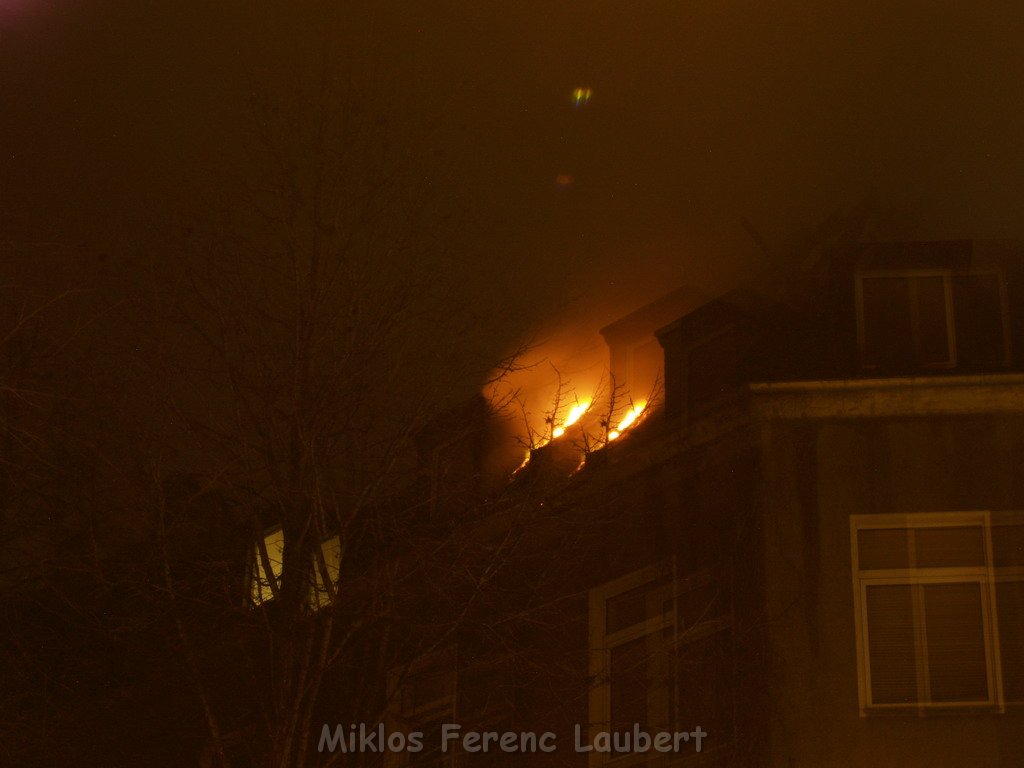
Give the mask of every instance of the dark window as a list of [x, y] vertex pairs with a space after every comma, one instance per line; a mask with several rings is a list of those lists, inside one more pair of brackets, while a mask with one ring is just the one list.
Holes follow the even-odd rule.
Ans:
[[732, 617], [727, 596], [709, 572], [699, 572], [678, 580], [663, 565], [652, 571], [642, 571], [592, 592], [591, 648], [602, 657], [599, 696], [590, 700], [598, 708], [590, 711], [593, 723], [607, 722], [612, 731], [629, 731], [636, 725], [650, 734], [665, 730], [691, 730], [700, 725], [709, 735], [707, 748], [729, 745], [732, 731], [733, 685]]
[[989, 686], [987, 677], [986, 642], [983, 615], [983, 592], [981, 583], [924, 584], [922, 606], [927, 637], [928, 678], [931, 701], [938, 702], [978, 701], [989, 698]]
[[878, 368], [893, 369], [947, 365], [952, 362], [949, 340], [948, 310], [945, 293], [945, 279], [941, 276], [873, 276], [862, 278], [862, 288], [863, 361], [866, 366]]
[[[986, 642], [982, 610], [983, 592], [981, 583], [938, 583], [921, 585], [880, 585], [867, 587], [867, 612], [872, 698], [874, 704], [912, 704], [922, 700], [936, 703], [989, 701], [990, 695], [987, 673]], [[915, 622], [913, 600], [918, 589], [920, 602], [918, 617]], [[921, 664], [917, 654], [922, 640], [927, 664]], [[924, 674], [927, 693], [919, 687], [918, 674]]]
[[610, 725], [613, 730], [629, 732], [636, 723], [645, 731], [655, 724], [650, 722], [652, 714], [648, 699], [656, 687], [665, 685], [666, 677], [663, 661], [663, 650], [646, 636], [612, 647], [610, 654]]
[[1002, 293], [999, 276], [995, 274], [971, 274], [967, 275], [954, 275], [952, 279], [958, 360], [961, 364], [981, 366], [1004, 363], [1006, 357]]
[[860, 278], [860, 313], [862, 362], [868, 368], [893, 371], [956, 366], [979, 367], [1003, 364], [1007, 358], [1004, 318], [1005, 310], [1000, 276], [995, 273], [927, 273], [909, 274], [865, 275]]
[[442, 752], [440, 736], [442, 724], [455, 722], [455, 692], [457, 680], [454, 648], [420, 658], [408, 669], [395, 671], [391, 685], [398, 686], [393, 692], [393, 705], [389, 714], [390, 728], [408, 734], [415, 731], [423, 732], [423, 749], [417, 752], [388, 753], [393, 756], [384, 764], [394, 766], [416, 766], [420, 768], [439, 768], [452, 765], [452, 751]]
[[881, 528], [879, 529], [863, 529], [858, 532], [859, 563], [862, 570], [903, 569], [910, 567], [910, 541], [908, 528]]
[[1024, 580], [1010, 580], [998, 583], [996, 587], [1004, 696], [1007, 701], [1018, 702], [1024, 701]]
[[735, 389], [738, 384], [738, 345], [735, 331], [730, 329], [696, 345], [690, 349], [687, 359], [687, 406], [691, 413], [699, 412], [701, 408]]
[[872, 703], [879, 704], [915, 703], [918, 698], [916, 643], [913, 618], [912, 585], [873, 585], [866, 588], [867, 620], [869, 635], [869, 654]]
[[855, 516], [854, 521], [857, 618], [862, 662], [862, 701], [866, 707], [1002, 706], [1004, 701], [1024, 701], [1024, 567], [1024, 526], [1017, 512], [976, 512], [911, 515]]
[[[462, 724], [464, 731], [486, 732], [491, 731], [499, 733], [523, 729], [517, 728], [516, 693], [516, 670], [513, 657], [499, 658], [479, 658], [459, 671], [458, 710], [458, 722]], [[506, 753], [492, 745], [486, 751], [470, 752], [460, 751], [455, 760], [456, 766], [478, 768], [501, 768], [514, 766], [521, 755]], [[448, 748], [453, 749], [454, 741]]]

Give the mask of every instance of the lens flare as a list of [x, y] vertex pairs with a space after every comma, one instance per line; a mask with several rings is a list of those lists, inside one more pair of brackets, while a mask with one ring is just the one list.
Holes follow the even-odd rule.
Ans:
[[586, 106], [589, 102], [592, 95], [592, 89], [588, 87], [577, 87], [572, 93], [573, 105], [578, 108], [582, 106]]

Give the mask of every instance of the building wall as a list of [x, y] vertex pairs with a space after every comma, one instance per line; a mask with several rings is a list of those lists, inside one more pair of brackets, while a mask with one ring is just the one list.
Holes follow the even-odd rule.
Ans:
[[1012, 414], [904, 418], [767, 421], [761, 427], [761, 522], [768, 634], [770, 723], [767, 731], [772, 766], [929, 766], [988, 767], [1021, 765], [1024, 760], [1024, 707], [1007, 705], [1005, 713], [860, 716], [858, 701], [856, 645], [849, 523], [850, 515], [947, 511], [1024, 509], [1024, 417]]

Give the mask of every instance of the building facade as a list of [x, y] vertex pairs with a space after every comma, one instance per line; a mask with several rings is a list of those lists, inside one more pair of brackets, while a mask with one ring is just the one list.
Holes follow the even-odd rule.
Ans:
[[[544, 445], [506, 491], [504, 524], [481, 526], [482, 537], [506, 537], [514, 520], [529, 554], [499, 581], [503, 610], [448, 645], [434, 666], [436, 703], [395, 709], [395, 727], [414, 728], [418, 711], [464, 724], [558, 735], [558, 750], [522, 754], [452, 748], [395, 758], [395, 764], [549, 763], [563, 765], [953, 766], [1006, 767], [1024, 762], [1024, 338], [1024, 276], [1019, 248], [982, 242], [864, 245], [831, 252], [789, 277], [774, 294], [737, 289], [655, 330], [663, 354], [664, 400], [623, 438], [588, 451], [569, 439]], [[688, 734], [671, 752], [638, 749], [624, 737], [637, 731]], [[619, 750], [601, 751], [607, 735], [620, 735]], [[390, 682], [395, 701], [406, 684], [399, 676]], [[630, 349], [650, 349], [631, 332]], [[631, 357], [612, 347], [612, 362]]]

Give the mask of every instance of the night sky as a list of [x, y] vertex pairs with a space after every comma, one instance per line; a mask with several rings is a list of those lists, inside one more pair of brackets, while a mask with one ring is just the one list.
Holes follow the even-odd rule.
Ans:
[[[314, 60], [369, 92], [398, 149], [414, 157], [415, 188], [427, 188], [444, 215], [443, 235], [475, 291], [493, 292], [496, 311], [512, 312], [510, 296], [549, 307], [564, 298], [593, 309], [597, 326], [680, 283], [721, 288], [750, 268], [758, 253], [739, 221], [748, 220], [779, 249], [841, 207], [852, 206], [874, 188], [885, 211], [877, 232], [887, 238], [1006, 237], [1019, 235], [1020, 200], [1024, 199], [1024, 112], [1020, 85], [1024, 62], [1024, 6], [1017, 2], [672, 2], [220, 3], [59, 0], [0, 0], [0, 184], [0, 240], [49, 241], [122, 251], [161, 247], [173, 254], [173, 238], [191, 219], [232, 198], [231, 174], [250, 163], [251, 95], [268, 89], [286, 92]], [[589, 104], [574, 108], [571, 92], [579, 86], [593, 89]]]

